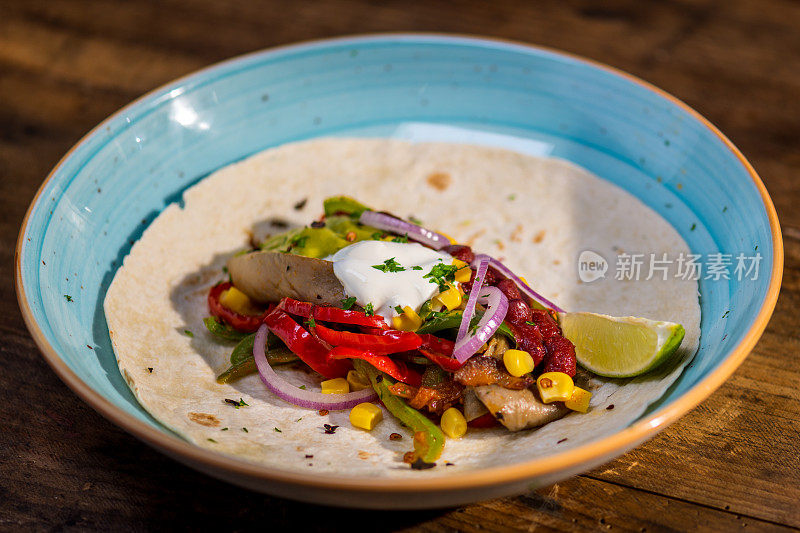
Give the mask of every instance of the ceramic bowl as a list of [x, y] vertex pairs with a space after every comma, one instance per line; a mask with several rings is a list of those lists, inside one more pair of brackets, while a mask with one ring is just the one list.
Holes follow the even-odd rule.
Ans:
[[[588, 470], [633, 448], [697, 405], [726, 380], [753, 347], [765, 327], [776, 302], [782, 271], [782, 241], [774, 207], [761, 181], [746, 159], [713, 125], [677, 99], [632, 76], [588, 60], [532, 46], [472, 38], [425, 35], [380, 35], [320, 41], [258, 52], [218, 64], [157, 89], [114, 114], [84, 137], [57, 165], [39, 191], [24, 220], [17, 248], [16, 279], [19, 302], [30, 332], [53, 369], [83, 399], [111, 421], [175, 459], [221, 479], [270, 494], [327, 504], [384, 508], [416, 508], [446, 506], [524, 491]], [[136, 401], [117, 370], [102, 306], [108, 285], [134, 241], [165, 206], [180, 199], [182, 191], [215, 170], [263, 149], [291, 141], [331, 135], [404, 137], [420, 140], [456, 140], [491, 144], [568, 159], [631, 192], [667, 219], [696, 253], [761, 254], [757, 279], [701, 280], [702, 333], [700, 350], [677, 382], [642, 417], [610, 437], [539, 460], [420, 481], [318, 475], [269, 469], [193, 446], [158, 424]]]

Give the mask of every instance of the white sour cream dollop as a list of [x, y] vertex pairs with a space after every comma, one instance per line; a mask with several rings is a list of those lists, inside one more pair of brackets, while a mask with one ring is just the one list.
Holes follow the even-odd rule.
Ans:
[[[334, 273], [342, 284], [347, 295], [355, 298], [358, 305], [365, 306], [372, 303], [375, 313], [389, 321], [392, 316], [396, 316], [395, 306], [409, 306], [418, 311], [423, 303], [438, 293], [437, 283], [431, 283], [430, 278], [424, 278], [437, 263], [451, 264], [453, 259], [450, 255], [430, 249], [416, 243], [403, 243], [369, 240], [356, 243], [340, 250], [332, 256]], [[393, 259], [395, 264], [405, 269], [397, 272], [390, 272], [391, 268], [375, 269], [374, 265], [385, 266], [385, 261]]]

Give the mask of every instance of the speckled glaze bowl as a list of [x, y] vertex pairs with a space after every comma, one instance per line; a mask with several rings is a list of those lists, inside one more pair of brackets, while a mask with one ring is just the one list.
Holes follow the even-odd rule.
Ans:
[[[213, 66], [158, 89], [117, 112], [84, 137], [57, 165], [40, 189], [23, 222], [16, 254], [16, 286], [21, 309], [32, 335], [50, 365], [75, 392], [107, 418], [154, 447], [188, 465], [222, 479], [266, 493], [320, 503], [373, 508], [419, 508], [452, 505], [529, 490], [583, 472], [633, 448], [700, 403], [729, 377], [757, 342], [777, 301], [784, 253], [776, 213], [761, 180], [739, 151], [711, 124], [681, 102], [642, 81], [606, 66], [553, 51], [520, 44], [451, 36], [387, 35], [321, 41], [259, 52]], [[662, 399], [637, 420], [611, 437], [523, 464], [468, 472], [423, 481], [329, 476], [269, 469], [192, 446], [158, 424], [138, 405], [118, 372], [101, 305], [108, 285], [134, 241], [165, 206], [180, 199], [182, 191], [211, 172], [265, 148], [301, 139], [330, 135], [399, 137], [422, 140], [452, 140], [490, 144], [571, 160], [634, 194], [674, 225], [695, 253], [761, 254], [757, 279], [701, 280], [702, 339], [696, 358]]]

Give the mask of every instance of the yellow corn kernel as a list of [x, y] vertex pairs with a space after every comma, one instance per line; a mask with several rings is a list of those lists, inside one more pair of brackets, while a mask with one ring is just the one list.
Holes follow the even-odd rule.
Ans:
[[590, 392], [575, 386], [572, 395], [570, 399], [565, 401], [564, 404], [567, 408], [584, 413], [588, 411], [590, 399], [592, 395]]
[[256, 307], [246, 294], [235, 287], [231, 287], [220, 294], [219, 300], [222, 305], [241, 315], [256, 315], [261, 313], [261, 310]]
[[321, 384], [321, 392], [324, 394], [345, 394], [350, 392], [349, 382], [344, 378], [336, 378], [329, 380], [323, 381]]
[[394, 329], [405, 331], [414, 331], [422, 325], [423, 321], [411, 306], [403, 306], [403, 313], [397, 316], [392, 318], [392, 325]]
[[455, 274], [455, 281], [460, 283], [464, 283], [469, 282], [471, 278], [472, 271], [467, 263], [458, 259], [454, 258], [452, 264], [457, 267]]
[[449, 408], [443, 413], [440, 424], [442, 430], [449, 438], [460, 438], [467, 432], [467, 421], [461, 412], [456, 408]]
[[346, 381], [348, 382], [350, 391], [358, 391], [366, 389], [371, 388], [371, 385], [368, 380], [362, 378], [360, 374], [354, 370], [350, 370], [346, 377]]
[[537, 380], [537, 386], [542, 402], [547, 404], [557, 401], [565, 401], [571, 399], [574, 388], [574, 384], [572, 378], [567, 374], [560, 372], [545, 372]]
[[519, 377], [531, 372], [534, 368], [534, 361], [531, 355], [526, 351], [515, 349], [509, 349], [504, 352], [503, 357], [504, 364], [507, 370], [512, 376]]
[[383, 419], [383, 413], [380, 407], [371, 403], [365, 402], [359, 404], [352, 408], [349, 415], [349, 419], [352, 425], [356, 427], [370, 431]]
[[449, 310], [453, 310], [459, 307], [462, 301], [462, 293], [455, 287], [451, 286], [450, 288], [436, 296], [434, 299], [439, 302]]

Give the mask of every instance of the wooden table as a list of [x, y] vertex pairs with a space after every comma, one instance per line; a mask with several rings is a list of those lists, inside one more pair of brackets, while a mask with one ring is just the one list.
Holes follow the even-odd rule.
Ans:
[[[72, 0], [0, 1], [0, 279], [0, 321], [2, 364], [0, 379], [0, 530], [31, 529], [145, 530], [166, 527], [245, 529], [269, 525], [300, 531], [365, 526], [377, 529], [474, 530], [589, 529], [651, 531], [668, 529], [771, 530], [800, 529], [800, 334], [800, 185], [800, 4], [777, 0], [752, 1], [586, 2], [557, 0], [550, 2], [473, 1], [459, 3], [338, 0], [310, 3], [286, 1]], [[440, 31], [492, 35], [551, 46], [606, 62], [652, 82], [687, 102], [719, 126], [750, 159], [770, 190], [783, 224], [787, 260], [782, 295], [771, 324], [752, 354], [729, 381], [700, 406], [650, 442], [599, 469], [536, 492], [449, 510], [384, 513], [320, 508], [252, 493], [201, 475], [153, 451], [99, 416], [64, 386], [44, 362], [26, 330], [18, 310], [12, 284], [13, 247], [25, 209], [50, 168], [89, 129], [118, 108], [152, 88], [218, 60], [265, 47], [313, 38], [391, 30]]]

